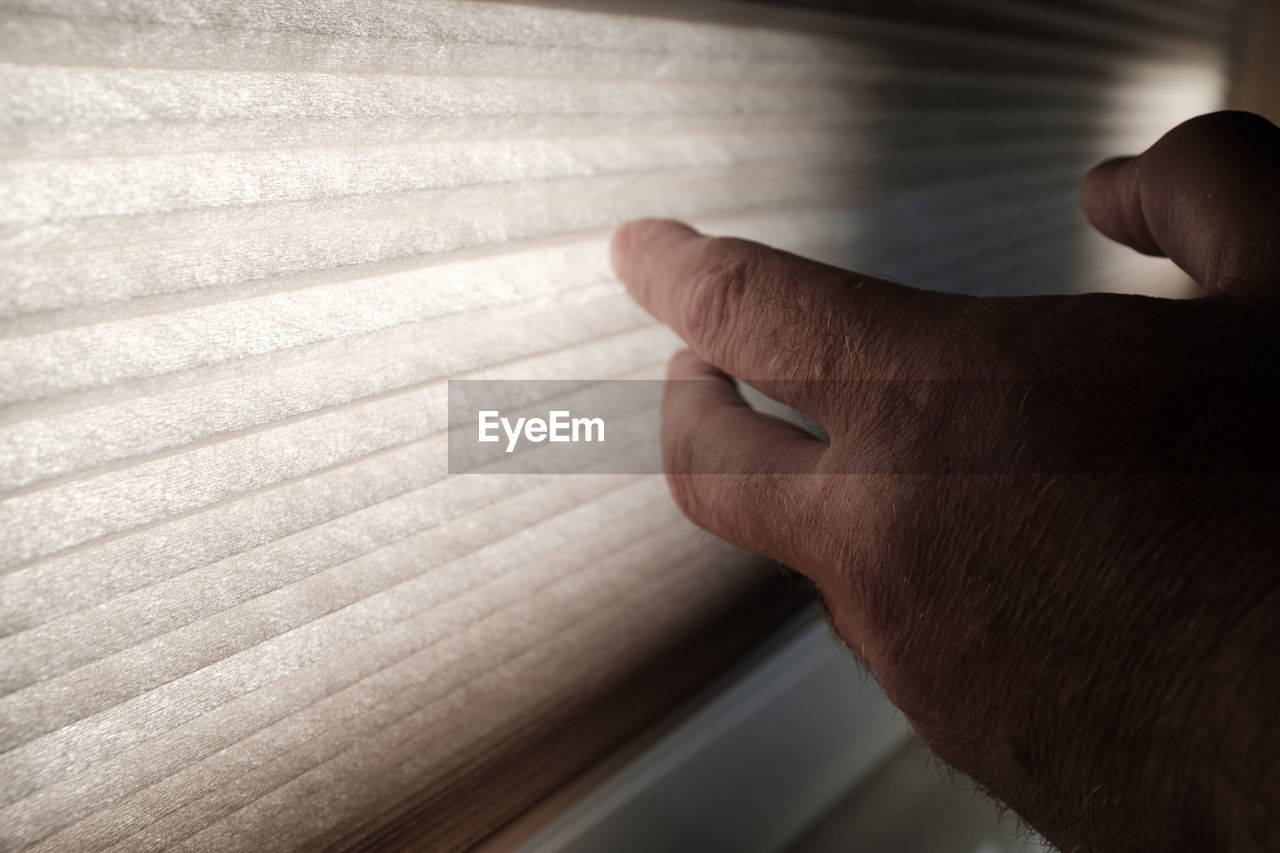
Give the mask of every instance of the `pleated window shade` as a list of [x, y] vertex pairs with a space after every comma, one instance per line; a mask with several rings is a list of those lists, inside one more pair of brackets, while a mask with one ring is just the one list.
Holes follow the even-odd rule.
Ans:
[[655, 377], [678, 342], [629, 301], [608, 270], [606, 241], [612, 225], [643, 214], [678, 217], [924, 287], [1010, 293], [1077, 288], [1174, 289], [1164, 263], [1117, 252], [1089, 233], [1075, 205], [1078, 177], [1098, 157], [1149, 145], [1168, 125], [1219, 103], [1237, 4], [1189, 0], [847, 4], [836, 14], [728, 3], [552, 5], [357, 0], [12, 0], [0, 15], [0, 324], [0, 848], [50, 850], [278, 850], [388, 846], [451, 850], [479, 839], [620, 741], [734, 653], [748, 633], [727, 630], [746, 611], [777, 614], [776, 571], [709, 539], [679, 519], [659, 478], [610, 475], [446, 476], [446, 379]]

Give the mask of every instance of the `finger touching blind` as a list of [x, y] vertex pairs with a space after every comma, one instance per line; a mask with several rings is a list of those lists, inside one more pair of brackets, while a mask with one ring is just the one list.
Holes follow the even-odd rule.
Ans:
[[[657, 477], [594, 473], [448, 476], [447, 380], [657, 378], [678, 342], [628, 299], [609, 271], [606, 242], [613, 225], [636, 216], [670, 216], [921, 286], [982, 292], [1159, 287], [1167, 266], [1115, 252], [1087, 232], [1074, 201], [1079, 174], [1098, 157], [1147, 145], [1172, 123], [1218, 104], [1235, 13], [1232, 3], [947, 4], [949, 19], [930, 22], [931, 3], [823, 14], [730, 3], [549, 6], [470, 2], [270, 2], [13, 0], [0, 14], [0, 848], [51, 850], [247, 850], [392, 845], [459, 847], [481, 837], [657, 713], [745, 639], [718, 627], [744, 612], [777, 613], [776, 572], [688, 527]], [[675, 667], [697, 637], [705, 668]]]

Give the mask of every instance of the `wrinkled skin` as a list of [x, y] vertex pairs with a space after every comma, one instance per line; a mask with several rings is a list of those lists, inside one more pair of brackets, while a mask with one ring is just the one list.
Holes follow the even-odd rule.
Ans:
[[[885, 690], [938, 755], [973, 777], [1064, 850], [1280, 850], [1280, 511], [1275, 390], [1280, 347], [1280, 130], [1254, 115], [1220, 112], [1181, 124], [1139, 157], [1107, 161], [1087, 174], [1081, 196], [1086, 215], [1101, 232], [1144, 253], [1166, 255], [1204, 287], [1201, 298], [1175, 301], [1120, 294], [985, 299], [923, 291], [833, 268], [749, 242], [703, 236], [681, 224], [647, 219], [619, 228], [613, 247], [615, 269], [635, 298], [688, 342], [670, 365], [671, 382], [664, 406], [664, 458], [674, 499], [691, 520], [724, 538], [784, 563], [813, 579], [843, 640], [870, 665]], [[818, 420], [831, 435], [829, 444], [746, 407], [728, 376], [732, 374]]]

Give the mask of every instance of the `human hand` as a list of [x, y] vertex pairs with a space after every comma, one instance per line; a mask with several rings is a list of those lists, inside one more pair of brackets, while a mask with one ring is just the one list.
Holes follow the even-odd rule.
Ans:
[[[663, 454], [673, 497], [691, 520], [728, 540], [788, 564], [816, 582], [838, 633], [872, 668], [887, 693], [939, 755], [983, 784], [1064, 850], [1276, 848], [1280, 796], [1280, 493], [1275, 389], [1280, 350], [1280, 129], [1252, 115], [1222, 112], [1183, 123], [1137, 159], [1107, 161], [1086, 176], [1082, 204], [1098, 230], [1141, 251], [1167, 255], [1205, 287], [1206, 297], [1183, 301], [1111, 294], [987, 299], [922, 291], [832, 268], [746, 241], [703, 237], [679, 223], [645, 220], [619, 228], [613, 248], [616, 271], [638, 301], [683, 337], [691, 349], [674, 357], [669, 373], [672, 381], [664, 405]], [[730, 374], [814, 418], [832, 436], [829, 444], [746, 407]]]

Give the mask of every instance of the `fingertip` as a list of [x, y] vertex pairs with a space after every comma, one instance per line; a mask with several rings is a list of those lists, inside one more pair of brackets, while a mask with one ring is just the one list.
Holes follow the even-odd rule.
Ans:
[[650, 237], [657, 237], [668, 236], [674, 238], [682, 238], [701, 237], [701, 233], [691, 226], [680, 220], [661, 218], [642, 218], [626, 223], [625, 227], [630, 227]]
[[1119, 202], [1119, 184], [1129, 165], [1136, 158], [1129, 156], [1108, 158], [1093, 166], [1085, 175], [1082, 181], [1080, 195], [1082, 208], [1090, 221], [1097, 227], [1102, 215]]
[[610, 255], [612, 268], [618, 279], [626, 284], [631, 277], [631, 250], [632, 234], [634, 223], [629, 222], [620, 226], [614, 231], [610, 245]]
[[1137, 155], [1121, 155], [1106, 158], [1094, 166], [1090, 171], [1091, 173], [1096, 171], [1114, 169], [1120, 168], [1137, 159]]
[[668, 362], [667, 376], [668, 380], [679, 380], [689, 378], [697, 369], [698, 364], [701, 360], [689, 349], [682, 349], [673, 354]]
[[672, 380], [705, 379], [723, 379], [728, 378], [727, 374], [701, 359], [691, 349], [683, 349], [678, 351], [673, 355], [668, 364], [668, 378]]
[[676, 240], [700, 237], [700, 233], [686, 224], [675, 220], [649, 218], [634, 220], [623, 224], [616, 229], [611, 241], [611, 260], [614, 271], [618, 278], [630, 287], [636, 280], [635, 271], [637, 258], [645, 253], [667, 247]]
[[1131, 162], [1136, 161], [1136, 156], [1118, 156], [1105, 159], [1093, 166], [1085, 175], [1082, 185], [1082, 195], [1095, 197], [1106, 194], [1112, 190], [1117, 179]]
[[1087, 172], [1081, 184], [1080, 199], [1083, 212], [1095, 229], [1108, 238], [1126, 245], [1143, 254], [1154, 255], [1163, 254], [1146, 221], [1140, 187], [1139, 158], [1134, 156], [1120, 156], [1102, 161]]

